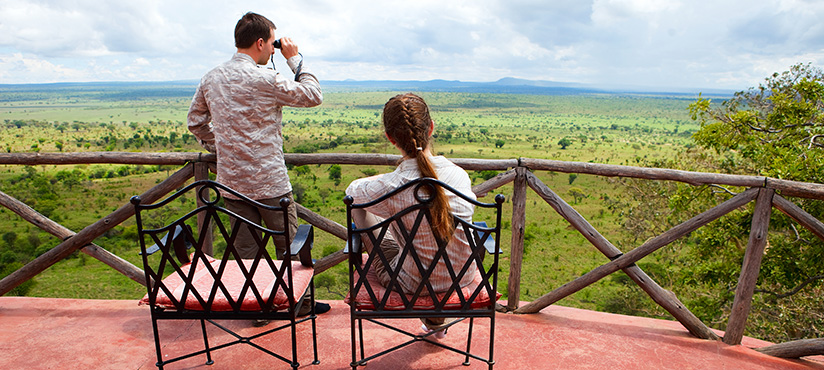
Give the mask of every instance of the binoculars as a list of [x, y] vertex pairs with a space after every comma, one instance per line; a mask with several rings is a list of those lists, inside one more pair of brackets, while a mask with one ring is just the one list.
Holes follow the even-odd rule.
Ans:
[[281, 41], [280, 39], [276, 39], [273, 43], [274, 48], [280, 49], [281, 47]]

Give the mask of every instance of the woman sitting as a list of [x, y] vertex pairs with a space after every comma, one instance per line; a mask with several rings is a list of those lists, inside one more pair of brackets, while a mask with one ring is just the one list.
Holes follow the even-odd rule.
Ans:
[[[383, 122], [386, 136], [400, 151], [403, 157], [395, 171], [353, 181], [346, 190], [346, 194], [354, 197], [354, 203], [365, 203], [381, 197], [407, 182], [423, 177], [438, 179], [471, 198], [475, 199], [468, 173], [442, 156], [432, 156], [431, 146], [434, 123], [430, 116], [429, 108], [423, 99], [415, 94], [408, 93], [393, 97], [385, 105], [383, 112]], [[448, 240], [447, 255], [454, 269], [459, 270], [472, 254], [464, 232], [455, 232], [452, 214], [470, 223], [475, 206], [458, 196], [437, 187], [431, 209], [432, 225], [423, 224], [416, 235], [413, 244], [423, 266], [429, 266], [438, 250], [436, 239]], [[416, 203], [413, 187], [388, 200], [364, 209], [352, 209], [353, 222], [360, 228], [370, 227]], [[400, 233], [394, 222], [387, 234], [379, 246], [390, 263], [385, 267], [380, 258], [375, 258], [372, 267], [385, 288], [391, 280], [387, 269], [396, 270], [401, 248], [395, 240]], [[422, 278], [413, 258], [405, 258], [398, 276], [398, 282], [405, 293], [412, 294], [419, 288]], [[429, 279], [435, 294], [447, 291], [453, 282], [442, 258]], [[445, 326], [443, 318], [422, 319], [427, 330], [436, 330]], [[474, 277], [476, 267], [473, 263], [461, 282], [462, 287], [468, 285]], [[364, 246], [371, 255], [373, 247], [365, 237]], [[413, 220], [403, 218], [405, 228], [411, 229]]]

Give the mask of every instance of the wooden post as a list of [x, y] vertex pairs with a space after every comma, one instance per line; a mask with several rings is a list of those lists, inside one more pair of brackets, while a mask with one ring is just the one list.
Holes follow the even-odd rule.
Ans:
[[[206, 216], [204, 212], [198, 212], [197, 217], [198, 232], [201, 234], [206, 233], [206, 236], [203, 240], [202, 251], [209, 256], [213, 256], [213, 246], [212, 225], [209, 223], [207, 230], [203, 229], [204, 222]], [[195, 162], [193, 170], [195, 181], [204, 180], [209, 180], [209, 167], [207, 162]], [[200, 198], [197, 194], [199, 194], [199, 189], [195, 192], [196, 204], [199, 207], [204, 205]]]
[[754, 199], [758, 191], [755, 187], [737, 195], [723, 203], [690, 219], [676, 226], [664, 233], [651, 239], [640, 246], [608, 263], [598, 267], [571, 282], [567, 283], [547, 294], [516, 310], [515, 313], [535, 313], [565, 297], [570, 295], [587, 286], [614, 272], [628, 267], [647, 255], [681, 237], [717, 219]]
[[510, 268], [508, 282], [508, 294], [507, 309], [511, 311], [517, 309], [519, 305], [520, 297], [521, 274], [524, 249], [526, 193], [527, 181], [526, 174], [529, 170], [525, 167], [517, 167], [512, 200], [513, 206], [511, 225], [511, 235]]
[[[62, 240], [65, 240], [75, 235], [74, 232], [46, 217], [36, 211], [27, 205], [12, 197], [0, 191], [0, 204], [8, 208], [20, 216], [27, 221]], [[145, 286], [146, 284], [144, 271], [136, 266], [101, 247], [94, 244], [88, 244], [79, 250], [80, 251], [97, 259], [133, 280]]]
[[[109, 215], [88, 226], [73, 236], [4, 278], [0, 282], [0, 295], [4, 295], [19, 285], [35, 276], [50, 266], [68, 256], [76, 250], [88, 244], [108, 230], [126, 220], [134, 214], [134, 209], [131, 204], [127, 203]], [[141, 195], [142, 199], [147, 202], [153, 202], [159, 199], [164, 195], [181, 186], [193, 175], [193, 166], [188, 164], [167, 179]]]
[[[636, 265], [632, 265], [621, 270], [626, 274], [659, 305], [675, 317], [694, 336], [704, 339], [718, 340], [718, 336], [680, 302], [674, 293], [661, 287], [640, 268]], [[613, 259], [622, 254], [620, 250], [613, 245], [602, 235], [582, 216], [572, 207], [550, 189], [532, 173], [527, 173], [527, 181], [530, 187], [550, 205], [604, 255], [608, 258]]]
[[732, 309], [723, 342], [730, 345], [737, 345], [741, 343], [747, 319], [751, 306], [755, 287], [759, 273], [760, 267], [767, 241], [767, 235], [774, 191], [768, 188], [761, 188], [759, 192], [753, 216], [748, 244], [745, 253], [741, 272], [736, 290]]
[[824, 338], [819, 338], [815, 339], [805, 339], [787, 342], [759, 348], [755, 348], [756, 351], [775, 357], [788, 358], [798, 358], [808, 356], [824, 355]]

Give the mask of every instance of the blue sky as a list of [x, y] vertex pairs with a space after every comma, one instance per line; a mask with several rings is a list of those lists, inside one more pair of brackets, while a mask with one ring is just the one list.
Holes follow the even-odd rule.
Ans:
[[[328, 0], [244, 1], [204, 0], [197, 1], [121, 0], [0, 0], [0, 84], [62, 82], [195, 80], [234, 53], [232, 32], [237, 19], [248, 10], [260, 13], [275, 21], [278, 36], [288, 36], [297, 42], [308, 66], [322, 80], [424, 80], [439, 79], [487, 82], [505, 77], [618, 86], [673, 87], [742, 90], [759, 84], [766, 77], [798, 63], [824, 65], [824, 0], [563, 0], [428, 0], [404, 1]], [[286, 70], [284, 59], [276, 57], [277, 68]]]

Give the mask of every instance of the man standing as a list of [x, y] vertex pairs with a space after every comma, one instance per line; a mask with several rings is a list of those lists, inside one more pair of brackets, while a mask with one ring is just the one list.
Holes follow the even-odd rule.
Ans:
[[[188, 128], [208, 151], [217, 154], [217, 181], [264, 204], [278, 206], [282, 197], [292, 198], [292, 189], [283, 157], [282, 110], [283, 106], [300, 107], [313, 107], [322, 103], [322, 93], [317, 78], [305, 67], [297, 46], [290, 38], [275, 39], [275, 24], [262, 15], [248, 12], [238, 21], [234, 33], [237, 50], [232, 59], [211, 70], [202, 78], [194, 96], [188, 114]], [[289, 225], [283, 225], [283, 219], [245, 204], [226, 194], [225, 201], [226, 208], [253, 222], [264, 222], [268, 228], [283, 230], [288, 226], [293, 237], [297, 229], [297, 212], [294, 203], [289, 207]], [[280, 42], [281, 52], [296, 77], [293, 81], [273, 70], [262, 67], [275, 53], [276, 41]], [[241, 258], [254, 258], [257, 248], [250, 231], [240, 230], [236, 243]], [[278, 259], [284, 256], [291, 241], [275, 238]], [[328, 312], [329, 305], [317, 303], [316, 313]]]

